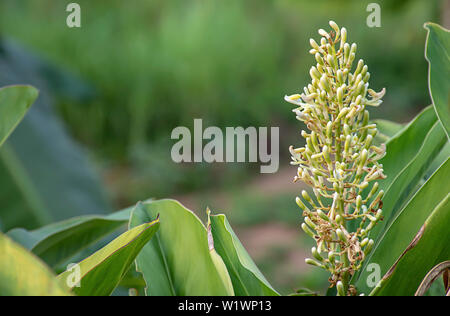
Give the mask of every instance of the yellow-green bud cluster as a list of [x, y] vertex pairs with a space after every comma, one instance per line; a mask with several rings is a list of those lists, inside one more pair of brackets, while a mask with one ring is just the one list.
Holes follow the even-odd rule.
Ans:
[[[307, 263], [324, 268], [331, 273], [331, 286], [337, 285], [340, 294], [350, 294], [355, 291], [348, 284], [349, 278], [354, 272], [361, 268], [362, 262], [370, 251], [374, 242], [369, 238], [369, 233], [376, 223], [382, 219], [381, 202], [383, 191], [378, 191], [378, 183], [373, 181], [385, 178], [382, 167], [378, 162], [385, 154], [384, 145], [376, 146], [373, 142], [377, 129], [375, 124], [369, 124], [369, 113], [365, 106], [377, 106], [381, 104], [385, 89], [378, 93], [369, 88], [370, 72], [362, 59], [355, 63], [357, 45], [347, 43], [347, 30], [330, 21], [331, 32], [320, 29], [321, 40], [318, 44], [314, 39], [309, 40], [312, 47], [310, 52], [318, 63], [310, 69], [311, 82], [301, 94], [286, 96], [285, 100], [297, 106], [293, 111], [297, 119], [305, 123], [309, 131], [300, 132], [306, 141], [306, 146], [298, 148], [289, 147], [292, 157], [292, 164], [298, 166], [298, 171], [294, 181], [301, 180], [313, 188], [315, 200], [305, 191], [297, 199], [297, 203], [303, 211], [305, 221], [301, 228], [318, 243], [312, 250], [313, 259], [306, 259]], [[357, 231], [349, 231], [351, 221], [356, 223]]]

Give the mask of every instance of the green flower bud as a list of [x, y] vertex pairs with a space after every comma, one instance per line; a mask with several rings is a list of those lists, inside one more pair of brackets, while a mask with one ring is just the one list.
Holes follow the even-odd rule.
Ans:
[[372, 250], [374, 243], [374, 242], [371, 238], [367, 243], [366, 248], [365, 246], [364, 252], [365, 256], [369, 255]]
[[342, 282], [340, 281], [339, 280], [336, 284], [336, 285], [338, 296], [346, 296], [345, 290]]
[[[344, 78], [343, 71], [340, 69], [338, 69], [336, 74], [337, 78], [339, 84], [343, 84], [344, 82]], [[337, 89], [341, 89], [341, 95], [342, 93], [342, 89], [340, 88]], [[342, 99], [342, 95], [341, 98], [339, 99]]]
[[344, 27], [342, 28], [341, 29], [341, 43], [340, 47], [341, 47], [345, 46], [343, 45], [346, 44], [347, 36], [347, 31], [345, 27]]
[[340, 31], [338, 26], [334, 21], [330, 20], [329, 22], [330, 28], [331, 26], [334, 31], [335, 31], [337, 37], [338, 36], [339, 36]]
[[348, 241], [345, 235], [342, 231], [342, 230], [338, 228], [337, 230], [336, 228], [336, 233], [338, 237], [341, 241], [346, 243]]
[[366, 164], [368, 156], [368, 152], [367, 149], [363, 149], [361, 153], [360, 158], [359, 166], [364, 166]]
[[302, 195], [305, 200], [311, 204], [312, 202], [312, 200], [308, 194], [305, 190], [302, 190]]
[[327, 164], [331, 165], [331, 160], [328, 146], [325, 145], [322, 149], [322, 153], [325, 161]]
[[319, 81], [321, 77], [321, 75], [319, 71], [318, 72], [317, 68], [313, 66], [314, 67], [311, 67], [310, 71], [310, 75], [312, 79], [315, 79]]
[[307, 263], [307, 264], [319, 267], [323, 267], [323, 265], [312, 259], [308, 258], [306, 260], [305, 258], [305, 263]]
[[324, 259], [323, 258], [319, 253], [320, 252], [318, 252], [316, 247], [312, 247], [312, 253], [315, 259], [316, 259], [320, 262], [323, 262]]
[[320, 51], [321, 50], [319, 46], [314, 39], [311, 38], [310, 40], [310, 44], [312, 48], [318, 51]]
[[344, 222], [343, 218], [339, 215], [336, 215], [336, 219], [335, 217], [336, 223], [339, 223], [337, 224], [342, 225]]
[[381, 219], [383, 213], [381, 209], [378, 209], [377, 214], [376, 212], [376, 216], [375, 216], [377, 221]]
[[339, 113], [336, 119], [336, 121], [342, 120], [340, 119], [345, 116], [350, 110], [350, 108], [346, 107], [344, 107]]
[[356, 199], [356, 205], [357, 209], [360, 209], [362, 204], [362, 199], [361, 195], [358, 195]]
[[349, 151], [352, 137], [349, 135], [347, 135], [344, 145], [344, 151], [346, 155]]
[[313, 223], [309, 217], [305, 217], [304, 219], [306, 224], [312, 229], [314, 230], [316, 229], [316, 225]]
[[346, 64], [348, 60], [350, 55], [350, 45], [347, 43], [345, 43], [343, 47], [344, 49], [344, 61]]
[[330, 262], [330, 263], [334, 264], [335, 262], [335, 256], [334, 252], [330, 251], [328, 254], [328, 259]]
[[369, 242], [369, 238], [364, 238], [360, 244], [362, 248], [363, 247], [364, 248], [368, 243]]
[[315, 235], [313, 231], [304, 223], [302, 223], [301, 227], [306, 234], [313, 238], [315, 238]]
[[297, 206], [298, 205], [302, 210], [306, 211], [310, 211], [301, 200], [298, 196], [296, 199]]
[[364, 145], [365, 149], [369, 149], [370, 146], [372, 142], [373, 138], [373, 136], [371, 135], [367, 135], [366, 140]]
[[331, 139], [332, 135], [332, 123], [330, 120], [327, 124], [326, 131], [326, 137], [329, 139]]
[[327, 92], [330, 93], [331, 91], [330, 84], [326, 75], [324, 74], [323, 74], [320, 79], [320, 81], [319, 86]]
[[318, 53], [316, 53], [315, 56], [315, 58], [318, 64], [323, 66], [324, 65], [324, 61], [320, 54]]
[[318, 210], [317, 211], [318, 216], [322, 218], [324, 220], [328, 222], [330, 222], [330, 218], [321, 210], [320, 209]]

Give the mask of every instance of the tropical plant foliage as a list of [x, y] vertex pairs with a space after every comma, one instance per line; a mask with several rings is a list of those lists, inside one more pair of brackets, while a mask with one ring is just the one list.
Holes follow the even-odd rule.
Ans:
[[[109, 295], [119, 288], [135, 288], [142, 295], [279, 295], [259, 270], [233, 231], [225, 215], [212, 215], [209, 210], [206, 225], [192, 212], [174, 200], [149, 200], [110, 215], [82, 216], [55, 223], [30, 231], [20, 228], [12, 229], [6, 234], [0, 233], [0, 295]], [[380, 133], [374, 141], [386, 143], [386, 156], [379, 160], [387, 177], [378, 183], [384, 191], [383, 210], [384, 220], [370, 232], [370, 238], [374, 240], [373, 248], [359, 272], [354, 274], [350, 281], [359, 294], [386, 295], [412, 295], [423, 291], [438, 274], [446, 271], [450, 257], [450, 215], [449, 190], [450, 164], [448, 152], [450, 117], [448, 110], [448, 99], [450, 88], [450, 33], [438, 25], [429, 23], [425, 26], [428, 31], [426, 55], [430, 65], [429, 82], [433, 104], [425, 109], [407, 125], [403, 126], [387, 121], [378, 121]], [[36, 89], [28, 86], [13, 86], [0, 89], [0, 146], [21, 120], [38, 95]], [[372, 277], [371, 264], [377, 264], [383, 277], [376, 285], [368, 282]], [[314, 295], [306, 290], [300, 290], [293, 295]]]

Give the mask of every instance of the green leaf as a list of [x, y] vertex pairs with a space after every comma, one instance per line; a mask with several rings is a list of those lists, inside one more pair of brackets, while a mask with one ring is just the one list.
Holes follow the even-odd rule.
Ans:
[[213, 245], [217, 252], [222, 258], [228, 270], [233, 285], [234, 291], [237, 296], [258, 296], [279, 295], [272, 287], [259, 270], [235, 234], [228, 222], [225, 215], [224, 214], [209, 216], [210, 222], [208, 229], [212, 235], [212, 239]]
[[400, 295], [405, 296], [413, 295], [419, 287], [421, 282], [430, 270], [436, 265], [450, 259], [450, 237], [448, 228], [450, 227], [450, 192], [434, 209], [410, 244], [386, 274], [371, 294], [373, 295], [386, 296]]
[[8, 86], [0, 89], [0, 146], [2, 146], [4, 142], [23, 118], [32, 104], [36, 99], [38, 95], [38, 90], [30, 86]]
[[105, 216], [83, 216], [48, 225], [33, 231], [28, 231], [24, 229], [14, 229], [8, 232], [8, 236], [21, 244], [38, 256], [50, 266], [54, 268], [58, 265], [69, 259], [97, 241], [115, 231], [128, 222], [132, 208], [131, 208]]
[[404, 126], [403, 124], [397, 123], [392, 121], [380, 119], [378, 119], [371, 122], [376, 124], [377, 125], [378, 133], [375, 137], [376, 140], [378, 140], [378, 143], [383, 143], [387, 142], [387, 141], [401, 130]]
[[426, 178], [429, 178], [442, 164], [449, 156], [450, 158], [450, 142], [447, 142], [440, 152], [438, 153], [431, 163], [426, 173]]
[[126, 273], [138, 254], [153, 236], [159, 227], [159, 219], [142, 224], [124, 233], [103, 248], [79, 263], [80, 273], [80, 287], [74, 286], [65, 281], [72, 280], [76, 269], [66, 271], [57, 277], [71, 288], [75, 294], [83, 296], [99, 296], [110, 295], [118, 285], [122, 278]]
[[445, 144], [446, 140], [445, 134], [437, 120], [433, 109], [430, 105], [419, 114], [403, 129], [390, 139], [386, 146], [386, 155], [380, 162], [383, 166], [384, 172], [387, 178], [379, 181], [380, 190], [384, 190], [383, 205], [382, 209], [385, 220], [377, 225], [371, 232], [371, 237], [375, 240], [385, 229], [414, 192], [432, 161]]
[[433, 101], [434, 108], [441, 123], [446, 132], [448, 138], [450, 141], [450, 57], [450, 31], [434, 23], [426, 23], [424, 26], [428, 31], [426, 43], [425, 57], [429, 63], [429, 85], [430, 95]]
[[39, 89], [39, 97], [28, 113], [7, 141], [0, 151], [0, 206], [1, 231], [5, 231], [18, 227], [34, 229], [50, 223], [81, 215], [96, 214], [107, 214], [112, 210], [96, 172], [90, 164], [84, 151], [70, 136], [62, 121], [53, 109], [55, 96], [61, 96], [64, 100], [75, 98], [81, 102], [93, 97], [93, 90], [72, 76], [70, 72], [60, 71], [49, 62], [33, 54], [29, 48], [24, 48], [11, 41], [2, 38], [0, 42], [0, 86], [24, 82], [28, 83]]
[[224, 268], [222, 260], [216, 256], [214, 249], [209, 250], [207, 232], [205, 227], [196, 215], [176, 201], [172, 200], [161, 200], [145, 203], [139, 203], [133, 212], [130, 221], [130, 228], [145, 222], [155, 219], [159, 214], [161, 222], [161, 228], [153, 239], [143, 249], [136, 259], [137, 270], [142, 273], [147, 284], [146, 295], [203, 296], [209, 295], [213, 296], [234, 295], [228, 272]]
[[[383, 213], [385, 217], [385, 226], [389, 225], [390, 221], [395, 217], [397, 212], [406, 201], [421, 180], [433, 160], [445, 144], [446, 140], [445, 134], [440, 124], [437, 121], [426, 134], [426, 137], [423, 142], [421, 147], [416, 154], [395, 177], [393, 182], [386, 189], [383, 199]], [[401, 155], [396, 159], [404, 159]]]
[[[435, 172], [419, 190], [397, 214], [375, 244], [371, 255], [366, 260], [367, 264], [374, 263], [379, 265], [383, 276], [408, 246], [416, 235], [427, 218], [434, 210], [439, 209], [439, 212], [450, 213], [449, 205], [440, 203], [448, 196], [448, 179], [450, 172], [450, 158]], [[427, 245], [431, 248], [421, 256], [424, 256], [421, 260], [416, 262], [415, 272], [425, 267], [425, 265], [420, 266], [419, 262], [430, 262], [431, 268], [435, 262], [435, 257], [445, 253], [448, 256], [450, 252], [442, 252], [445, 248], [441, 249], [439, 245], [443, 242], [447, 245], [450, 238], [448, 230], [449, 221], [443, 222], [445, 229], [440, 235], [435, 235], [435, 244], [431, 243]], [[366, 281], [371, 272], [364, 268], [356, 284], [359, 291], [367, 293], [370, 291]], [[424, 271], [423, 277], [430, 268], [427, 266], [428, 269]], [[399, 287], [399, 294], [403, 293]], [[437, 251], [434, 255], [432, 251]]]
[[59, 282], [47, 266], [36, 257], [21, 246], [12, 241], [9, 237], [0, 233], [0, 296], [29, 296], [52, 295], [70, 295]]
[[50, 107], [44, 102], [48, 101], [43, 93], [25, 118], [0, 150], [0, 203], [0, 220], [5, 231], [17, 227], [32, 229], [54, 222], [81, 215], [96, 214], [106, 214], [110, 207], [98, 177], [84, 154], [83, 150], [69, 137], [62, 123], [55, 115]]

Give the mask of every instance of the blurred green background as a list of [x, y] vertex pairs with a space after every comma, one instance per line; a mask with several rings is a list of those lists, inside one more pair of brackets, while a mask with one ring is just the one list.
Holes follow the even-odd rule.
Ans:
[[[296, 168], [290, 168], [287, 147], [291, 144], [299, 144], [301, 126], [292, 114], [290, 105], [283, 101], [283, 95], [299, 92], [309, 81], [308, 71], [315, 59], [308, 54], [310, 37], [318, 38], [316, 29], [327, 28], [330, 19], [347, 28], [350, 41], [358, 44], [357, 58], [363, 58], [371, 71], [371, 87], [377, 90], [386, 87], [387, 93], [382, 106], [372, 111], [372, 117], [406, 122], [430, 102], [427, 86], [427, 65], [424, 57], [425, 31], [422, 26], [428, 20], [446, 25], [442, 18], [448, 10], [448, 1], [398, 0], [377, 1], [381, 7], [381, 28], [368, 28], [366, 6], [373, 1], [297, 0], [158, 0], [98, 1], [78, 0], [82, 10], [82, 28], [66, 27], [66, 6], [72, 1], [36, 0], [1, 0], [0, 5], [0, 37], [2, 42], [17, 45], [21, 50], [40, 58], [48, 66], [39, 68], [58, 117], [62, 119], [69, 135], [81, 145], [100, 176], [114, 209], [133, 204], [138, 200], [167, 197], [177, 198], [203, 217], [206, 206], [228, 214], [240, 237], [269, 280], [285, 294], [300, 286], [321, 289], [326, 282], [322, 273], [304, 266], [305, 253], [310, 245], [299, 229], [300, 214], [294, 202], [295, 194], [303, 187], [290, 183]], [[280, 126], [280, 171], [276, 174], [260, 175], [258, 164], [174, 164], [170, 157], [172, 129], [181, 125], [192, 128], [194, 118], [202, 118], [205, 126]]]

